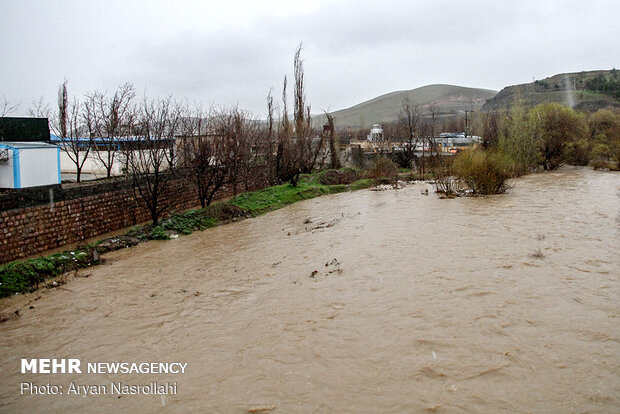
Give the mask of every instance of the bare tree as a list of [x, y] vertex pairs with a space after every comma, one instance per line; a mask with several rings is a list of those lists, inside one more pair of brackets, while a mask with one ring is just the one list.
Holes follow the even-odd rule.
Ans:
[[419, 138], [419, 126], [422, 114], [422, 111], [419, 105], [415, 105], [406, 97], [402, 102], [398, 122], [400, 129], [401, 142], [400, 163], [401, 167], [405, 168], [409, 168], [415, 157], [415, 151]]
[[312, 157], [311, 150], [310, 107], [306, 105], [303, 62], [301, 59], [301, 52], [302, 46], [301, 43], [295, 53], [294, 62], [294, 120], [295, 126], [296, 152], [293, 156], [298, 172], [294, 181], [295, 185], [301, 172], [311, 172], [312, 167], [310, 159]]
[[181, 124], [182, 132], [182, 143], [181, 147], [182, 167], [186, 177], [193, 185], [197, 192], [199, 201], [202, 207], [210, 205], [215, 195], [225, 183], [228, 175], [228, 165], [223, 162], [225, 156], [224, 139], [214, 132], [218, 131], [219, 114], [205, 116], [201, 108], [197, 106], [193, 110], [186, 108]]
[[273, 90], [271, 88], [267, 96], [267, 127], [265, 132], [264, 153], [265, 161], [269, 170], [269, 181], [278, 182], [278, 177], [277, 158], [278, 156], [278, 143], [277, 139], [274, 139], [276, 136], [274, 116], [275, 110], [273, 96], [272, 94]]
[[286, 77], [283, 98], [285, 106], [284, 121], [282, 127], [285, 139], [288, 138], [288, 145], [284, 145], [284, 170], [286, 179], [290, 181], [293, 186], [297, 185], [301, 173], [307, 173], [311, 172], [325, 147], [324, 137], [322, 135], [313, 149], [310, 110], [310, 106], [306, 104], [303, 62], [301, 59], [301, 51], [302, 47], [301, 43], [295, 53], [294, 62], [294, 109], [293, 113], [294, 117], [294, 143], [290, 142], [288, 122], [288, 116], [286, 113]]
[[[56, 117], [52, 119], [51, 126], [52, 130], [57, 134], [60, 139], [60, 149], [64, 151], [75, 166], [76, 172], [76, 181], [81, 182], [82, 169], [87, 159], [91, 149], [91, 140], [93, 132], [96, 127], [96, 118], [92, 101], [88, 99], [82, 104], [76, 99], [70, 102], [67, 87], [67, 79], [59, 86], [58, 97], [58, 112]], [[82, 136], [85, 134], [89, 136]]]
[[121, 138], [128, 135], [135, 117], [134, 113], [133, 102], [135, 95], [135, 89], [131, 83], [126, 83], [117, 90], [112, 97], [107, 97], [103, 94], [96, 92], [93, 97], [96, 104], [96, 109], [100, 121], [97, 132], [101, 141], [94, 152], [98, 161], [102, 164], [106, 171], [107, 178], [111, 177], [113, 167], [117, 159], [117, 154], [122, 143]]
[[136, 201], [147, 208], [150, 213], [153, 225], [157, 225], [162, 214], [170, 208], [171, 200], [167, 197], [174, 175], [174, 167], [176, 160], [176, 153], [174, 149], [175, 135], [179, 125], [179, 109], [169, 97], [156, 101], [144, 101], [140, 108], [137, 121], [134, 127], [134, 133], [138, 139], [134, 141], [132, 146], [125, 146], [124, 151], [127, 164], [127, 173], [131, 181]]
[[[0, 105], [0, 117], [4, 117], [15, 111], [19, 106], [19, 104], [13, 104], [8, 101], [7, 102], [6, 96], [3, 96], [3, 101]], [[2, 126], [0, 123], [0, 140], [4, 139], [2, 138], [3, 134]]]
[[67, 135], [67, 128], [68, 106], [69, 99], [68, 96], [67, 85], [68, 81], [65, 79], [63, 83], [60, 85], [58, 93], [58, 114], [57, 125], [59, 136], [64, 139]]
[[52, 115], [52, 111], [49, 105], [44, 102], [42, 95], [37, 101], [33, 101], [30, 108], [28, 110], [28, 115], [32, 117], [39, 118], [50, 118]]
[[291, 155], [292, 128], [289, 120], [287, 106], [287, 78], [285, 75], [283, 83], [282, 102], [283, 100], [283, 111], [281, 121], [278, 130], [277, 146], [275, 164], [275, 174], [279, 182], [288, 181], [294, 173], [294, 167], [291, 161]]
[[215, 123], [215, 134], [219, 136], [223, 141], [222, 163], [226, 164], [228, 171], [228, 183], [231, 187], [235, 196], [238, 192], [239, 186], [242, 182], [247, 190], [249, 183], [249, 175], [254, 157], [253, 150], [253, 142], [257, 140], [258, 130], [258, 125], [251, 121], [249, 114], [237, 107], [229, 109], [224, 109], [217, 115]]
[[9, 114], [15, 111], [16, 111], [19, 106], [19, 102], [18, 104], [12, 104], [11, 102], [7, 101], [6, 96], [3, 96], [3, 101], [0, 105], [0, 117], [4, 117]]
[[430, 155], [432, 156], [433, 149], [438, 153], [435, 144], [435, 137], [436, 131], [435, 131], [437, 119], [439, 112], [438, 106], [434, 103], [429, 104], [427, 109], [428, 115], [431, 120], [430, 127], [431, 131], [430, 132], [429, 145]]
[[335, 169], [341, 168], [341, 162], [339, 156], [339, 150], [338, 137], [336, 136], [335, 129], [334, 116], [326, 112], [325, 113], [327, 119], [327, 123], [323, 130], [327, 134], [327, 138], [329, 143], [330, 163], [330, 168]]

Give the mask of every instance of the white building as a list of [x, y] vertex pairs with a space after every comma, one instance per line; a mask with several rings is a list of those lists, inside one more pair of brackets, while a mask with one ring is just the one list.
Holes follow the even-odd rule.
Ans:
[[60, 147], [54, 145], [41, 142], [0, 142], [0, 188], [22, 188], [38, 186], [60, 184], [61, 180], [60, 173]]
[[380, 124], [373, 124], [370, 130], [370, 134], [368, 135], [367, 136], [368, 141], [374, 142], [378, 142], [383, 141], [383, 130]]

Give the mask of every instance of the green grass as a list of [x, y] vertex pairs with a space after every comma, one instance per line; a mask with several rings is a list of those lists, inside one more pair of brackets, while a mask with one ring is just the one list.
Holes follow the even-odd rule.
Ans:
[[208, 209], [198, 209], [196, 210], [190, 210], [183, 213], [178, 213], [174, 212], [164, 219], [161, 222], [158, 226], [152, 228], [150, 234], [152, 239], [165, 240], [170, 238], [166, 232], [168, 230], [187, 235], [195, 231], [202, 230], [218, 225], [218, 219], [210, 215]]
[[[142, 241], [151, 240], [168, 240], [170, 233], [189, 234], [195, 231], [203, 230], [230, 221], [258, 215], [284, 207], [293, 203], [322, 195], [362, 189], [372, 186], [371, 179], [361, 179], [350, 184], [326, 185], [320, 184], [319, 173], [302, 176], [297, 187], [286, 184], [273, 186], [258, 191], [241, 194], [226, 202], [218, 202], [201, 209], [190, 210], [182, 213], [173, 212], [161, 221], [158, 226], [147, 225], [134, 227], [126, 234]], [[93, 250], [97, 249], [98, 243], [82, 246], [73, 251], [67, 251], [44, 257], [12, 262], [0, 266], [0, 298], [37, 289], [39, 285], [47, 279], [69, 271], [89, 266], [96, 263], [93, 259]]]
[[317, 175], [312, 175], [302, 176], [297, 186], [293, 186], [287, 183], [266, 188], [258, 191], [242, 194], [231, 199], [229, 203], [238, 207], [248, 212], [254, 216], [278, 209], [295, 202], [312, 198], [326, 194], [332, 194], [341, 192], [369, 187], [369, 180], [359, 180], [349, 185], [342, 184], [334, 185], [326, 185], [320, 184]]
[[83, 246], [73, 251], [68, 251], [51, 255], [46, 257], [36, 258], [20, 261], [13, 262], [0, 266], [0, 297], [4, 297], [19, 293], [26, 292], [37, 288], [39, 284], [45, 281], [45, 279], [57, 276], [65, 272], [89, 266], [94, 264], [92, 252], [96, 245], [91, 245]]

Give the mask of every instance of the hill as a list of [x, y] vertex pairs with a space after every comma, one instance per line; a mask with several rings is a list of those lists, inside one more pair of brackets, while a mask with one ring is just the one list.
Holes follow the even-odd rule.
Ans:
[[[439, 85], [430, 85], [414, 89], [389, 93], [361, 103], [346, 109], [333, 112], [336, 128], [350, 127], [354, 129], [367, 128], [374, 123], [384, 124], [397, 120], [403, 100], [407, 98], [414, 104], [425, 106], [434, 103], [440, 111], [440, 116], [447, 116], [459, 114], [467, 110], [479, 110], [487, 100], [496, 95], [497, 91], [441, 84]], [[322, 125], [326, 120], [324, 115], [318, 115], [312, 119], [315, 125]]]
[[531, 107], [543, 103], [558, 102], [579, 110], [587, 110], [591, 111], [610, 106], [620, 106], [620, 71], [614, 70], [582, 71], [584, 72], [558, 74], [535, 82], [505, 87], [493, 98], [487, 101], [482, 108], [483, 111], [489, 111], [498, 110], [510, 107], [518, 96], [524, 99], [526, 106]]

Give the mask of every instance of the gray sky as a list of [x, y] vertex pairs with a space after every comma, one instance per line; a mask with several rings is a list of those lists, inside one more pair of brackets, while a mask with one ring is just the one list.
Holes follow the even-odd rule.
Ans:
[[266, 110], [265, 97], [272, 86], [276, 97], [280, 96], [284, 74], [292, 77], [292, 60], [296, 48], [302, 41], [308, 99], [314, 112], [342, 109], [385, 93], [439, 83], [493, 89], [543, 78], [557, 73], [620, 67], [620, 4], [619, 0], [599, 1], [391, 1], [316, 1], [312, 0], [238, 1], [139, 1], [133, 0], [63, 1], [0, 0], [0, 97], [20, 106], [13, 115], [25, 115], [33, 100], [41, 98], [54, 108], [58, 86], [66, 77], [70, 94], [80, 97], [94, 89], [111, 92], [124, 82], [133, 82], [141, 97], [145, 92], [150, 97], [172, 95], [176, 98], [216, 105], [239, 105], [264, 118]]

